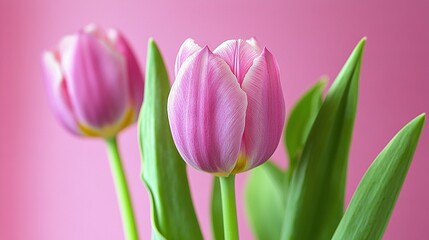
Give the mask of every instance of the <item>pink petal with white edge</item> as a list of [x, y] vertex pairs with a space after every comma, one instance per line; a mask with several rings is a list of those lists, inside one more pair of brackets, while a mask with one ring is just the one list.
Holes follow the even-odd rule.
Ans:
[[228, 175], [235, 166], [239, 152], [245, 124], [245, 118], [247, 103], [246, 97], [226, 63], [206, 47], [187, 59], [183, 64], [172, 87], [168, 101], [168, 115], [174, 141], [181, 155], [187, 163], [197, 169], [215, 174]]
[[87, 25], [81, 30], [81, 31], [86, 34], [92, 35], [93, 36], [100, 41], [107, 45], [111, 48], [114, 48], [114, 44], [109, 37], [105, 29], [102, 28], [96, 24], [92, 23]]
[[259, 44], [257, 40], [255, 40], [257, 39], [253, 37], [245, 41], [249, 44], [259, 52], [259, 53], [262, 52], [262, 49]]
[[58, 60], [53, 52], [44, 52], [42, 59], [44, 74], [45, 85], [47, 90], [49, 103], [53, 109], [55, 115], [59, 120], [63, 126], [73, 133], [77, 135], [81, 135], [76, 121], [73, 114], [73, 110], [70, 101], [69, 95], [68, 95], [66, 82], [64, 80]]
[[226, 41], [216, 48], [213, 52], [218, 55], [229, 65], [231, 70], [234, 74], [241, 85], [245, 76], [249, 69], [252, 65], [254, 60], [261, 52], [259, 47], [255, 44], [251, 44], [248, 42], [240, 39], [238, 40], [230, 40]]
[[101, 39], [106, 39], [107, 41], [106, 33], [103, 29], [96, 24], [94, 23], [89, 23], [91, 24], [87, 24], [82, 30], [84, 32], [96, 36], [96, 38]]
[[242, 89], [246, 92], [248, 103], [246, 119], [246, 125], [243, 137], [242, 153], [247, 157], [247, 163], [243, 171], [253, 168], [263, 163], [271, 157], [278, 145], [281, 136], [285, 118], [285, 105], [280, 80], [279, 70], [277, 62], [272, 54], [265, 48], [260, 56], [256, 58], [254, 63], [247, 74], [242, 85]]
[[101, 128], [105, 126], [117, 124], [124, 114], [129, 105], [129, 94], [125, 62], [124, 57], [91, 34], [83, 33], [79, 33], [74, 39], [68, 43], [69, 47], [63, 50], [61, 60], [64, 74], [68, 89], [69, 94], [76, 118], [79, 122], [95, 128]]
[[144, 86], [144, 79], [142, 71], [140, 68], [136, 58], [133, 53], [130, 46], [124, 36], [114, 29], [108, 29], [107, 35], [109, 39], [119, 53], [125, 57], [126, 64], [127, 70], [128, 81], [128, 85], [131, 101], [134, 108], [135, 114], [136, 119], [137, 117], [143, 100]]
[[175, 65], [175, 75], [176, 77], [178, 73], [182, 64], [186, 61], [186, 59], [198, 51], [202, 49], [201, 48], [198, 44], [197, 45], [193, 39], [188, 38], [185, 41], [181, 46], [177, 55]]

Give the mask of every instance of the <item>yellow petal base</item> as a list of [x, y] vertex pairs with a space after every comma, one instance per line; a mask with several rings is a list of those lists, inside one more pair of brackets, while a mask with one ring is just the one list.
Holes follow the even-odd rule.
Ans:
[[135, 116], [134, 110], [130, 107], [124, 114], [122, 117], [116, 124], [103, 126], [102, 128], [98, 128], [98, 129], [85, 124], [80, 123], [78, 126], [81, 132], [84, 136], [97, 137], [109, 138], [114, 136], [118, 134], [119, 130], [120, 131], [129, 125], [134, 122]]

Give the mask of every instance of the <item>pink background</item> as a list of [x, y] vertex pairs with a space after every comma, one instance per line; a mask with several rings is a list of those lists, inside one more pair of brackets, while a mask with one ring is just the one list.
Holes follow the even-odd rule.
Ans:
[[[226, 1], [177, 1], [153, 0], [149, 1], [123, 0], [93, 1], [87, 0], [1, 0], [0, 5], [0, 181], [0, 239], [122, 239], [122, 231], [116, 198], [102, 141], [75, 138], [63, 130], [54, 118], [48, 106], [41, 77], [40, 57], [42, 50], [53, 47], [63, 35], [74, 32], [80, 27], [91, 22], [120, 28], [127, 35], [144, 67], [147, 39], [153, 35], [161, 48], [171, 75], [177, 50], [186, 37], [193, 37], [200, 43], [215, 47], [225, 39], [256, 37], [274, 53], [279, 61], [286, 103], [288, 110], [301, 93], [324, 74], [334, 78], [354, 46], [363, 35], [368, 37], [361, 77], [359, 106], [350, 160], [347, 196], [349, 200], [361, 177], [376, 155], [402, 126], [416, 115], [429, 110], [427, 94], [429, 90], [429, 1], [373, 1], [369, 0], [355, 1]], [[427, 239], [429, 235], [429, 146], [429, 127], [425, 128], [412, 165], [384, 239]], [[142, 240], [150, 237], [149, 207], [148, 196], [140, 180], [140, 162], [136, 137], [136, 127], [132, 126], [120, 136], [120, 143], [136, 209]], [[190, 179], [195, 203], [205, 236], [210, 240], [209, 202], [211, 177], [190, 169]], [[238, 177], [238, 193], [240, 232], [242, 239], [252, 239], [243, 208], [243, 186], [247, 173]], [[282, 166], [286, 166], [284, 149], [281, 144], [274, 157]]]

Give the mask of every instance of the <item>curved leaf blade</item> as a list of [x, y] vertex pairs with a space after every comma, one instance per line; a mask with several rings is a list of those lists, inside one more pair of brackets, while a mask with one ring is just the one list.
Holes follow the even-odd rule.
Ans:
[[256, 239], [265, 240], [278, 240], [281, 235], [281, 230], [285, 207], [285, 198], [287, 190], [285, 178], [287, 177], [286, 173], [269, 161], [252, 170], [246, 183], [245, 190], [245, 205], [248, 219]]
[[290, 112], [289, 117], [284, 132], [284, 141], [289, 157], [289, 168], [293, 172], [301, 155], [305, 142], [315, 119], [323, 102], [323, 91], [326, 85], [327, 79], [321, 79], [302, 95]]
[[185, 163], [181, 158], [174, 144], [170, 130], [167, 113], [167, 100], [170, 89], [170, 85], [167, 72], [160, 52], [155, 42], [151, 39], [148, 44], [147, 65], [146, 72], [144, 100], [139, 118], [139, 140], [141, 152], [142, 164], [142, 179], [148, 189], [151, 199], [151, 213], [153, 229], [152, 236], [153, 239], [203, 239], [193, 205], [186, 172], [186, 167]]
[[343, 214], [347, 163], [357, 106], [358, 86], [362, 54], [366, 39], [362, 39], [358, 44], [342, 69], [331, 87], [311, 129], [300, 159], [291, 181], [283, 228], [282, 239], [317, 240], [322, 240], [331, 238]]
[[353, 196], [348, 208], [335, 233], [332, 239], [337, 240], [347, 239], [351, 240], [374, 239], [381, 239], [384, 233], [405, 178], [412, 160], [425, 120], [425, 115], [422, 114], [410, 122], [403, 128], [394, 137], [377, 157], [366, 172]]

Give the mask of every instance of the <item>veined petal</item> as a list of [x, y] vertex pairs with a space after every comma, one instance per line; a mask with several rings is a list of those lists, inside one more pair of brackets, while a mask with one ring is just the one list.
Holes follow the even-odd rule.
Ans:
[[186, 59], [201, 49], [201, 48], [198, 44], [197, 45], [193, 39], [188, 38], [185, 41], [181, 46], [177, 55], [175, 65], [175, 75], [176, 77], [178, 73], [182, 64], [186, 61]]
[[257, 40], [255, 39], [257, 38], [252, 37], [251, 38], [246, 40], [247, 43], [249, 44], [259, 52], [259, 53], [262, 52], [262, 49], [259, 44]]
[[283, 95], [280, 80], [279, 69], [276, 61], [273, 55], [265, 48], [260, 56], [255, 59], [254, 63], [247, 74], [242, 85], [242, 89], [246, 92], [248, 103], [246, 119], [246, 124], [243, 136], [243, 143], [241, 152], [245, 157], [247, 161], [242, 171], [244, 171], [257, 166], [269, 159], [277, 147], [281, 136], [285, 118], [285, 108]]
[[74, 112], [76, 117], [80, 123], [91, 127], [98, 128], [117, 124], [126, 112], [128, 105], [129, 94], [126, 79], [126, 70], [124, 58], [105, 44], [97, 39], [95, 36], [83, 33], [79, 33], [77, 36], [68, 42], [68, 47], [62, 51], [61, 60], [71, 102], [74, 108]]
[[51, 52], [45, 52], [42, 57], [44, 71], [44, 75], [45, 85], [47, 90], [49, 103], [53, 109], [55, 116], [60, 120], [61, 124], [74, 134], [81, 135], [80, 130], [79, 132], [78, 124], [75, 119], [69, 96], [67, 90], [67, 86], [62, 73], [61, 68], [55, 53]]
[[253, 63], [253, 60], [261, 53], [260, 49], [256, 44], [252, 44], [246, 41], [240, 39], [238, 40], [230, 40], [226, 41], [216, 48], [213, 52], [221, 57], [229, 66], [231, 70], [234, 74], [241, 86], [246, 74]]
[[81, 32], [94, 36], [94, 37], [108, 46], [108, 47], [113, 48], [114, 48], [114, 44], [109, 37], [108, 34], [105, 29], [101, 28], [101, 27], [94, 23], [93, 23], [86, 25], [82, 30], [81, 28]]
[[221, 175], [228, 175], [235, 166], [238, 156], [245, 124], [245, 116], [247, 104], [246, 96], [240, 87], [228, 66], [222, 59], [212, 53], [209, 49], [205, 47], [187, 59], [182, 66], [172, 87], [168, 101], [168, 115], [174, 141], [180, 153], [186, 162], [197, 169]]
[[106, 32], [100, 27], [97, 24], [93, 23], [89, 23], [91, 24], [87, 24], [82, 30], [83, 32], [94, 35], [97, 39], [100, 39], [107, 40]]
[[114, 46], [118, 52], [124, 56], [127, 70], [129, 94], [135, 114], [134, 118], [136, 119], [138, 113], [139, 113], [141, 105], [143, 100], [144, 86], [144, 79], [142, 71], [140, 68], [136, 58], [133, 53], [130, 46], [126, 40], [124, 36], [114, 29], [108, 29], [107, 35], [110, 41]]

